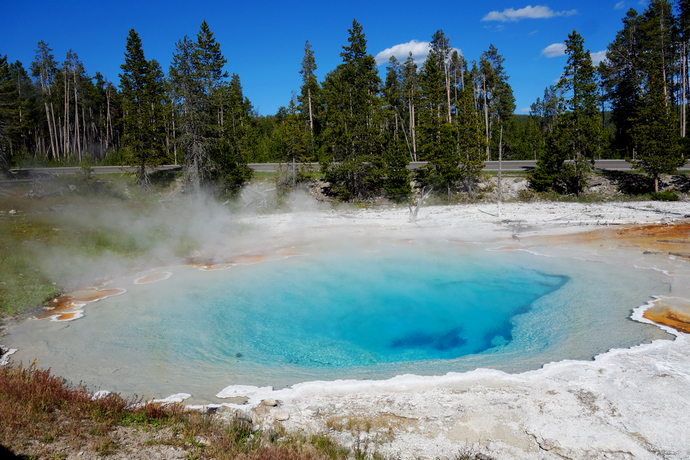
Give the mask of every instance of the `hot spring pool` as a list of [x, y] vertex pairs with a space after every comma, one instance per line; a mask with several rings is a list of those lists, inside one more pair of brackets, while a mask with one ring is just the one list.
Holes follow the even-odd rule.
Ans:
[[[161, 397], [180, 392], [193, 393], [195, 402], [215, 402], [214, 395], [230, 384], [282, 387], [303, 381], [346, 378], [379, 379], [407, 373], [433, 375], [485, 367], [515, 372], [539, 368], [545, 363], [567, 359], [588, 359], [611, 348], [626, 347], [668, 336], [657, 327], [629, 320], [631, 310], [655, 295], [667, 292], [662, 273], [562, 257], [547, 257], [520, 251], [495, 251], [489, 246], [433, 240], [401, 245], [379, 240], [301, 247], [290, 258], [281, 253], [261, 263], [222, 265], [206, 271], [190, 266], [166, 268], [115, 281], [110, 287], [126, 288], [127, 293], [86, 305], [84, 318], [72, 322], [26, 321], [11, 330], [9, 344], [19, 350], [15, 360], [34, 361], [73, 381], [124, 393]], [[155, 282], [138, 284], [147, 274], [166, 273]]]

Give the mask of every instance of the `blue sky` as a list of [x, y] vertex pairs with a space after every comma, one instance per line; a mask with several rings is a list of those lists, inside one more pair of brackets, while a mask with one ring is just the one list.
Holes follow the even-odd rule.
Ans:
[[584, 38], [586, 47], [594, 54], [604, 51], [622, 25], [622, 19], [630, 7], [642, 13], [647, 0], [627, 0], [541, 1], [537, 3], [521, 0], [476, 2], [460, 1], [423, 4], [417, 1], [380, 2], [375, 0], [278, 2], [273, 0], [261, 2], [157, 1], [52, 1], [36, 0], [29, 2], [6, 2], [0, 22], [0, 53], [13, 62], [19, 59], [27, 69], [34, 58], [37, 41], [44, 40], [52, 49], [57, 61], [63, 61], [69, 48], [76, 52], [90, 75], [100, 72], [117, 85], [128, 32], [132, 27], [139, 33], [147, 59], [156, 58], [167, 72], [176, 42], [186, 35], [195, 38], [202, 20], [206, 19], [228, 61], [226, 71], [240, 75], [245, 94], [262, 115], [274, 114], [281, 105], [287, 105], [293, 90], [298, 91], [301, 84], [300, 67], [306, 39], [310, 42], [315, 55], [319, 80], [341, 62], [340, 54], [354, 18], [362, 25], [368, 42], [368, 51], [384, 62], [379, 68], [381, 79], [385, 78], [386, 50], [393, 49], [406, 56], [408, 48], [419, 51], [438, 29], [443, 29], [453, 47], [460, 49], [467, 60], [477, 60], [492, 43], [505, 58], [505, 65], [516, 99], [517, 113], [523, 113], [561, 74], [566, 58], [561, 52], [568, 33], [577, 30]]

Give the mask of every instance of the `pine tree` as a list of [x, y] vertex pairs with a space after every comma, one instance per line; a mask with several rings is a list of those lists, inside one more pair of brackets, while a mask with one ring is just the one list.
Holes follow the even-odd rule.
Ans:
[[177, 43], [169, 74], [173, 91], [173, 97], [178, 107], [180, 123], [180, 136], [178, 141], [184, 152], [184, 168], [186, 181], [194, 193], [199, 193], [203, 185], [213, 179], [213, 173], [220, 180], [225, 193], [234, 193], [252, 174], [246, 165], [247, 147], [246, 139], [249, 129], [248, 116], [252, 105], [243, 97], [239, 78], [235, 74], [230, 84], [225, 81], [229, 74], [223, 70], [226, 61], [208, 25], [204, 19], [194, 43], [187, 36]]
[[461, 92], [458, 108], [458, 113], [455, 119], [456, 133], [456, 144], [457, 160], [460, 178], [463, 180], [474, 180], [480, 173], [484, 166], [484, 156], [485, 140], [480, 113], [473, 108], [473, 100], [471, 92], [468, 88]]
[[237, 74], [233, 74], [229, 84], [224, 84], [220, 87], [218, 95], [223, 104], [221, 122], [222, 133], [218, 149], [212, 151], [212, 159], [215, 165], [218, 178], [224, 194], [229, 195], [235, 194], [245, 182], [251, 178], [252, 172], [247, 165], [247, 159], [256, 146], [254, 136], [256, 132], [252, 116], [252, 106], [249, 100], [244, 96], [240, 78]]
[[58, 136], [57, 126], [55, 120], [55, 112], [52, 97], [52, 88], [57, 71], [57, 64], [52, 53], [52, 49], [49, 48], [48, 44], [41, 40], [37, 43], [36, 56], [30, 67], [32, 75], [38, 79], [40, 84], [42, 97], [44, 105], [49, 136], [50, 136], [50, 149], [49, 154], [54, 159], [60, 159], [61, 155], [61, 151]]
[[461, 173], [457, 166], [456, 137], [455, 129], [447, 119], [447, 93], [445, 87], [445, 77], [443, 65], [438, 63], [443, 54], [430, 52], [419, 75], [420, 95], [418, 136], [420, 160], [430, 162], [425, 169], [418, 172], [419, 179], [423, 182], [433, 186], [437, 189], [445, 189], [450, 200], [451, 190], [456, 182], [461, 179]]
[[183, 162], [184, 174], [186, 184], [192, 188], [193, 193], [198, 193], [201, 187], [203, 179], [203, 174], [209, 161], [209, 156], [203, 134], [201, 130], [202, 92], [199, 86], [193, 62], [194, 43], [186, 36], [176, 43], [176, 48], [169, 72], [172, 98], [177, 109], [179, 136], [176, 141], [184, 153]]
[[323, 96], [325, 107], [324, 118], [325, 124], [322, 136], [322, 142], [325, 151], [322, 160], [322, 169], [327, 180], [331, 185], [332, 192], [343, 199], [364, 199], [370, 196], [380, 188], [383, 146], [381, 128], [381, 103], [379, 97], [381, 81], [378, 76], [374, 57], [367, 53], [365, 36], [359, 23], [354, 19], [348, 42], [341, 54], [343, 61], [336, 69], [328, 74], [323, 85]]
[[532, 185], [539, 190], [549, 185], [557, 191], [580, 194], [586, 184], [586, 177], [592, 169], [601, 147], [601, 123], [598, 112], [597, 80], [589, 51], [584, 49], [584, 39], [574, 30], [565, 42], [568, 60], [556, 89], [564, 95], [560, 100], [558, 117], [547, 142], [548, 147], [537, 161], [537, 167], [532, 177]]
[[411, 155], [411, 161], [417, 162], [417, 148], [416, 129], [417, 123], [416, 106], [418, 101], [419, 95], [417, 67], [411, 52], [402, 67], [402, 86], [403, 100], [406, 107], [406, 116], [404, 117], [407, 130], [403, 132], [406, 136], [406, 143], [410, 145]]
[[400, 135], [400, 126], [401, 122], [399, 114], [402, 104], [402, 86], [400, 78], [400, 65], [395, 55], [390, 55], [385, 82], [383, 89], [383, 95], [387, 113], [387, 120], [390, 125], [387, 130], [392, 130], [393, 137], [397, 139]]
[[12, 102], [14, 89], [8, 62], [7, 61], [7, 56], [0, 56], [0, 172], [9, 178], [13, 176], [9, 170], [13, 163], [9, 131], [11, 128], [10, 121], [15, 115], [15, 111]]
[[386, 124], [384, 130], [384, 143], [386, 147], [383, 153], [383, 187], [388, 197], [394, 201], [399, 202], [406, 201], [411, 192], [410, 177], [408, 168], [411, 151], [407, 138], [403, 118], [399, 115], [403, 105], [403, 95], [402, 88], [401, 67], [395, 56], [390, 56], [383, 93], [386, 109]]
[[498, 152], [499, 133], [503, 127], [504, 140], [508, 137], [512, 128], [513, 114], [515, 110], [515, 101], [512, 90], [508, 82], [509, 78], [503, 66], [504, 58], [498, 52], [497, 48], [492, 44], [487, 51], [482, 54], [479, 63], [479, 70], [481, 74], [480, 86], [482, 95], [479, 99], [479, 105], [483, 107], [485, 131], [487, 161], [492, 158], [491, 152]]
[[302, 76], [302, 86], [300, 87], [301, 93], [298, 99], [299, 103], [299, 111], [308, 123], [310, 138], [311, 150], [315, 150], [315, 139], [318, 134], [318, 115], [321, 110], [319, 102], [320, 92], [320, 86], [314, 73], [317, 68], [311, 45], [308, 40], [305, 42], [304, 55], [300, 72]]
[[643, 94], [636, 108], [632, 138], [636, 146], [637, 152], [636, 158], [633, 162], [633, 168], [641, 170], [654, 180], [654, 191], [659, 192], [659, 175], [673, 173], [686, 162], [680, 147], [680, 138], [677, 128], [678, 123], [676, 115], [669, 106], [664, 91], [664, 79], [660, 70], [655, 66], [649, 70], [648, 78], [643, 85]]
[[612, 115], [611, 120], [615, 127], [614, 149], [624, 157], [635, 158], [634, 143], [632, 139], [632, 128], [636, 106], [639, 102], [642, 77], [640, 70], [640, 57], [639, 24], [640, 18], [635, 10], [631, 8], [623, 20], [623, 29], [617, 33], [615, 40], [607, 47], [607, 59], [602, 62], [602, 77], [607, 95], [606, 98], [611, 104]]
[[151, 186], [147, 168], [161, 164], [164, 153], [164, 133], [162, 100], [164, 97], [163, 72], [156, 60], [149, 61], [145, 59], [141, 41], [135, 30], [131, 29], [127, 38], [125, 57], [125, 63], [121, 65], [122, 72], [119, 76], [122, 93], [122, 99], [124, 131], [123, 144], [130, 149], [132, 157], [138, 168], [137, 181], [144, 190], [148, 190]]
[[9, 174], [9, 169], [18, 157], [28, 155], [35, 141], [35, 120], [33, 115], [37, 94], [28, 74], [20, 62], [9, 63], [6, 56], [0, 56], [0, 173]]

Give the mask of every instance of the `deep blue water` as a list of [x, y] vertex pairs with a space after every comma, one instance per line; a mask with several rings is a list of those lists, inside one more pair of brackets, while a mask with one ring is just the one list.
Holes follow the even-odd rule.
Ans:
[[381, 252], [369, 253], [355, 250], [339, 253], [337, 260], [308, 257], [265, 263], [275, 265], [270, 268], [258, 265], [228, 273], [228, 282], [222, 287], [209, 286], [190, 294], [189, 302], [198, 303], [203, 309], [202, 317], [189, 318], [195, 329], [217, 328], [217, 354], [240, 354], [249, 359], [308, 367], [335, 366], [357, 366], [396, 362], [454, 358], [479, 353], [512, 340], [512, 318], [528, 311], [535, 300], [558, 289], [569, 281], [567, 276], [544, 273], [534, 268], [517, 266], [501, 267], [499, 272], [489, 262], [497, 256], [486, 251], [454, 257], [437, 247], [382, 246]]

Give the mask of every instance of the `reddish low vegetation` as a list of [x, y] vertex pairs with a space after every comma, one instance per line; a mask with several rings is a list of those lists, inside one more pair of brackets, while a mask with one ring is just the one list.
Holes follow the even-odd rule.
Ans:
[[264, 432], [255, 430], [251, 423], [240, 419], [228, 421], [214, 415], [187, 410], [181, 405], [164, 406], [145, 401], [141, 398], [127, 399], [115, 394], [96, 399], [84, 386], [73, 386], [46, 370], [38, 369], [34, 365], [27, 367], [8, 365], [0, 369], [0, 454], [32, 459], [47, 458], [65, 459], [78, 455], [82, 458], [106, 457], [134, 459], [159, 458], [196, 458], [267, 460], [316, 460], [356, 458], [381, 458], [361, 452], [353, 452], [338, 445], [325, 435], [307, 436], [276, 431]]

